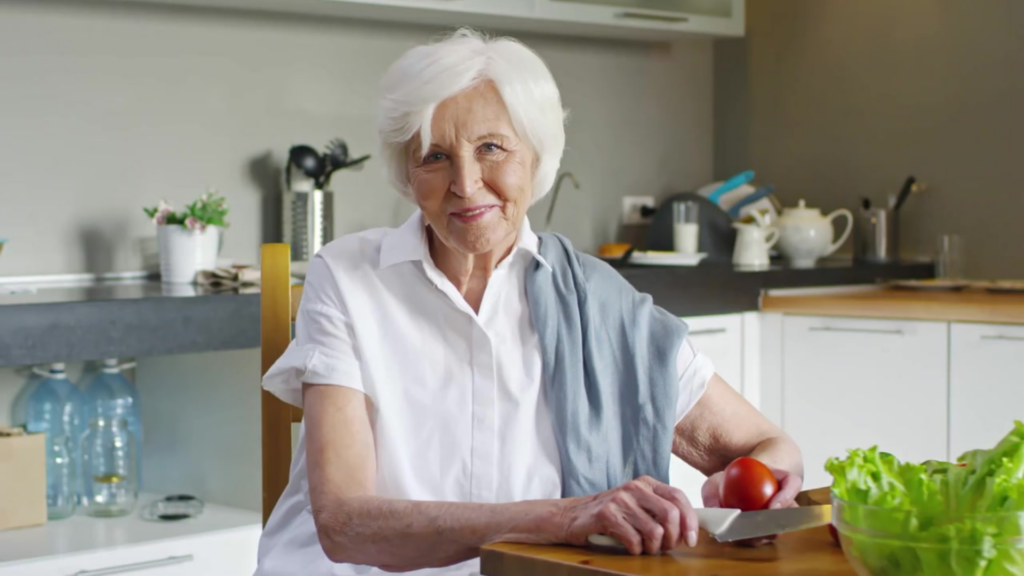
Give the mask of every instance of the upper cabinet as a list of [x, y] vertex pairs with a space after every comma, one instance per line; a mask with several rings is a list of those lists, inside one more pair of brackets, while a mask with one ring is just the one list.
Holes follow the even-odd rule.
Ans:
[[611, 26], [629, 29], [681, 34], [686, 33], [726, 36], [742, 36], [744, 32], [744, 0], [536, 0], [538, 16], [569, 22], [579, 22], [602, 26]]
[[187, 5], [222, 9], [229, 8], [412, 23], [447, 27], [470, 26], [510, 32], [536, 32], [548, 34], [660, 41], [691, 35], [738, 37], [744, 34], [744, 0], [120, 0], [124, 2]]

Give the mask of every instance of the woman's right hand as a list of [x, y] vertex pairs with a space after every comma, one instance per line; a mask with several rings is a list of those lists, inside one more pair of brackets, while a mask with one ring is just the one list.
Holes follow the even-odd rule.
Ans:
[[603, 534], [616, 538], [625, 545], [629, 553], [636, 555], [643, 553], [656, 554], [674, 549], [683, 541], [693, 548], [697, 542], [698, 521], [695, 511], [682, 491], [646, 476], [628, 482], [616, 488], [590, 496], [566, 500], [563, 512], [564, 542], [579, 546], [585, 545], [590, 534]]

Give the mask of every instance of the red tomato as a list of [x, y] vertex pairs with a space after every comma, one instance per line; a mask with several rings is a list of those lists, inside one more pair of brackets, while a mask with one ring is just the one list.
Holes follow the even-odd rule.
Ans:
[[837, 530], [833, 524], [829, 524], [828, 527], [829, 532], [832, 538], [836, 544], [841, 546], [841, 544]]
[[769, 468], [759, 461], [748, 457], [742, 457], [735, 460], [725, 469], [721, 489], [720, 500], [723, 508], [735, 508], [745, 511], [762, 510], [766, 508], [770, 500], [779, 490], [778, 482]]

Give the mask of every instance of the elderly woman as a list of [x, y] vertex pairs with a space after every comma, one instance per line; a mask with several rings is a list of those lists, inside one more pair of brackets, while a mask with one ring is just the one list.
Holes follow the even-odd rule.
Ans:
[[260, 546], [258, 575], [348, 575], [403, 571], [425, 574], [473, 574], [480, 545], [500, 541], [584, 545], [589, 534], [604, 533], [620, 539], [634, 555], [696, 544], [698, 522], [684, 493], [666, 484], [671, 453], [709, 476], [702, 492], [705, 506], [717, 506], [723, 468], [737, 456], [751, 456], [771, 466], [782, 486], [770, 506], [791, 506], [801, 484], [802, 464], [796, 445], [716, 375], [710, 362], [685, 339], [686, 324], [652, 304], [601, 261], [575, 252], [562, 236], [534, 234], [526, 217], [527, 209], [551, 188], [564, 147], [564, 114], [556, 84], [542, 60], [521, 43], [461, 31], [440, 42], [411, 49], [392, 66], [382, 82], [379, 127], [390, 183], [419, 210], [398, 229], [377, 229], [344, 236], [322, 249], [309, 268], [293, 344], [263, 380], [266, 389], [306, 411], [289, 483], [268, 522]]

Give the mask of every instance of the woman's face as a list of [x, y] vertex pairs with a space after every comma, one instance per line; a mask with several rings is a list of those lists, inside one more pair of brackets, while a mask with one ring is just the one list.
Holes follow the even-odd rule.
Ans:
[[415, 137], [410, 144], [410, 181], [415, 200], [436, 237], [447, 247], [463, 254], [476, 255], [511, 246], [532, 199], [535, 156], [530, 146], [518, 138], [501, 95], [492, 82], [483, 82], [440, 103], [434, 113], [431, 125], [432, 140], [425, 155], [420, 157], [421, 146]]

